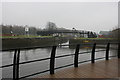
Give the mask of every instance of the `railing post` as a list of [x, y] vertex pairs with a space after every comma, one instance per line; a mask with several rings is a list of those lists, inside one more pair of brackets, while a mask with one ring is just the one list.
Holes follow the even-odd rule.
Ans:
[[13, 65], [13, 80], [19, 80], [19, 61], [20, 53], [20, 49], [18, 50], [16, 49], [14, 54]]
[[13, 63], [13, 80], [16, 80], [16, 59], [17, 49], [16, 49], [14, 54]]
[[50, 74], [54, 74], [54, 70], [55, 60], [56, 48], [56, 46], [53, 46], [52, 49], [50, 61]]
[[94, 63], [95, 61], [95, 53], [96, 43], [93, 44], [93, 45], [91, 57], [91, 62]]
[[118, 43], [118, 58], [120, 58], [120, 43]]
[[17, 60], [17, 67], [16, 72], [17, 70], [16, 76], [17, 80], [19, 80], [19, 66], [20, 54], [20, 49], [18, 49]]
[[74, 60], [74, 67], [78, 67], [78, 57], [80, 45], [78, 45], [80, 44], [76, 45], [75, 55]]
[[106, 49], [106, 60], [109, 60], [109, 53], [110, 43], [108, 43]]

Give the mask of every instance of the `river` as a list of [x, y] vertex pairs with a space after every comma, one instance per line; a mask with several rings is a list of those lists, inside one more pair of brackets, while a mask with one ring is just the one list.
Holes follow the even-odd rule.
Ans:
[[[45, 58], [50, 57], [51, 52], [51, 48], [39, 48], [39, 49], [23, 50], [20, 52], [20, 62], [23, 62], [32, 60]], [[34, 73], [49, 69], [49, 60], [46, 60], [41, 62], [37, 62], [26, 64], [20, 65], [20, 77], [23, 76]], [[74, 60], [74, 56], [67, 56], [69, 57], [57, 58], [55, 63], [55, 67], [57, 67], [68, 64], [73, 63]], [[13, 58], [14, 52], [12, 51], [10, 52], [2, 52], [2, 65], [11, 64], [13, 62]], [[73, 54], [75, 51], [75, 49], [69, 49], [69, 47], [58, 47], [56, 51], [56, 56], [68, 54]], [[6, 68], [2, 69], [2, 77], [5, 78], [12, 78], [12, 67], [8, 67], [10, 68]], [[90, 54], [83, 54], [79, 55], [79, 61], [89, 60], [90, 58]], [[101, 51], [103, 52], [96, 52], [96, 58], [100, 57], [104, 57], [105, 55], [105, 51]], [[80, 53], [81, 52], [91, 51], [91, 49], [80, 49]], [[114, 50], [110, 50], [110, 55], [116, 55], [115, 53], [117, 52]], [[41, 73], [40, 75], [32, 76], [33, 77], [38, 77], [38, 76], [42, 75]], [[48, 73], [43, 73], [46, 74]], [[97, 48], [96, 50], [98, 50]], [[71, 67], [73, 67], [72, 65]]]

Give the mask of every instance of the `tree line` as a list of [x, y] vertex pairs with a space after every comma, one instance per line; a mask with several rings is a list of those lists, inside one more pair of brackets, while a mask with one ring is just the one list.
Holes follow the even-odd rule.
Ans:
[[[14, 35], [14, 36], [21, 35], [43, 35], [38, 33], [44, 31], [48, 31], [48, 33], [44, 35], [46, 35], [50, 34], [50, 31], [54, 31], [65, 30], [70, 30], [68, 29], [62, 28], [58, 28], [56, 24], [52, 22], [48, 22], [45, 28], [43, 29], [41, 29], [29, 26], [25, 25], [27, 26], [12, 25], [0, 25], [0, 30], [2, 31], [2, 35], [11, 35], [9, 36]], [[120, 32], [120, 28], [115, 28], [117, 29], [114, 29], [110, 31], [109, 30], [109, 35], [106, 35], [107, 38], [119, 38]], [[90, 33], [91, 35], [88, 36], [90, 37], [92, 34], [92, 33]], [[98, 36], [94, 34], [92, 35], [95, 35], [95, 37]]]
[[[25, 34], [33, 35], [37, 35], [37, 29], [34, 27], [25, 26], [13, 25], [0, 25], [0, 27], [2, 30], [2, 34], [5, 35], [27, 35]], [[28, 31], [25, 31], [25, 28], [28, 28]]]

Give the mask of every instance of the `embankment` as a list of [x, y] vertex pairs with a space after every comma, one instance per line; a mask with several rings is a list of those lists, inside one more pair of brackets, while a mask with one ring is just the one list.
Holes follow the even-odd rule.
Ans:
[[[91, 48], [93, 45], [92, 44], [97, 43], [95, 44], [99, 44], [97, 46], [101, 47], [101, 48], [106, 46], [103, 45], [106, 45], [108, 43], [114, 43], [118, 42], [118, 40], [112, 39], [106, 39], [92, 38], [87, 38], [85, 39], [70, 39], [69, 42], [70, 45], [75, 45], [73, 46], [68, 46], [71, 48], [75, 48], [76, 43], [77, 44], [81, 44], [81, 47], [86, 48]], [[90, 45], [90, 44], [91, 44], [91, 45]]]
[[51, 37], [47, 38], [3, 38], [2, 41], [2, 50], [11, 49], [19, 48], [34, 47], [48, 46], [62, 43], [67, 42], [67, 38], [63, 37]]

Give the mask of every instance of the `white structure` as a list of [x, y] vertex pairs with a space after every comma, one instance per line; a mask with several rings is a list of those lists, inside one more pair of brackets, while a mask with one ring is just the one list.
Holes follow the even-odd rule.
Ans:
[[28, 35], [29, 37], [29, 28], [27, 27], [25, 27], [25, 35]]

